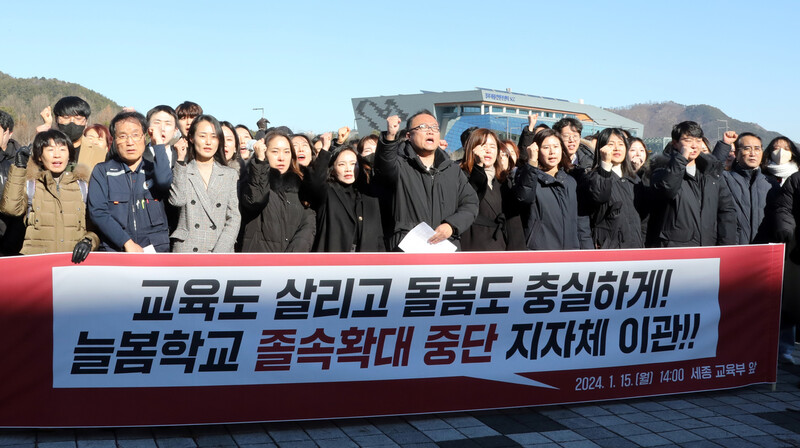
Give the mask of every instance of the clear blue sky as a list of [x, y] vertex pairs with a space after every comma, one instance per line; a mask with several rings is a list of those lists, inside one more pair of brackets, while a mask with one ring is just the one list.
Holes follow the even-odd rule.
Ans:
[[252, 108], [262, 106], [273, 125], [287, 125], [297, 131], [323, 131], [353, 124], [352, 97], [417, 93], [421, 90], [445, 91], [468, 90], [478, 86], [560, 98], [605, 107], [670, 100], [684, 104], [711, 104], [736, 119], [751, 121], [800, 141], [800, 120], [795, 118], [800, 96], [797, 86], [800, 40], [797, 29], [800, 1], [674, 1], [654, 3], [642, 1], [595, 2], [479, 1], [332, 2], [288, 1], [275, 2], [142, 0], [131, 2], [3, 2], [1, 28], [5, 45], [0, 61], [0, 71], [19, 77], [47, 77], [77, 83], [105, 95], [120, 104], [144, 111], [157, 104], [175, 105], [190, 99], [218, 118], [252, 126], [261, 115]]

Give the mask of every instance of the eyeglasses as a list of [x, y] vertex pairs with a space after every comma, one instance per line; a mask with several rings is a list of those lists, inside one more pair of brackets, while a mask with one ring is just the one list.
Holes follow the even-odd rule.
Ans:
[[579, 141], [581, 136], [580, 135], [580, 134], [575, 133], [571, 133], [569, 134], [565, 133], [561, 135], [561, 136], [564, 141]]
[[119, 142], [125, 142], [129, 140], [130, 139], [134, 142], [138, 142], [142, 140], [143, 136], [143, 134], [137, 133], [129, 135], [124, 134], [118, 135], [117, 135], [115, 139]]
[[408, 131], [413, 131], [418, 130], [424, 133], [428, 132], [429, 130], [434, 133], [439, 132], [440, 129], [438, 125], [421, 124], [411, 129]]
[[751, 153], [761, 153], [763, 149], [762, 148], [761, 146], [744, 146], [739, 148], [742, 152]]

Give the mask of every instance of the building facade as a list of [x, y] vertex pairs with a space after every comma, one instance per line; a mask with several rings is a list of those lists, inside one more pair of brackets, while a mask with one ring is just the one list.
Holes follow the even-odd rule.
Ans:
[[523, 127], [527, 126], [529, 114], [539, 114], [538, 121], [551, 126], [561, 118], [572, 117], [580, 120], [584, 128], [582, 135], [586, 136], [610, 127], [626, 128], [633, 136], [643, 136], [643, 125], [598, 107], [559, 99], [496, 90], [479, 88], [473, 90], [453, 92], [424, 92], [417, 94], [356, 98], [352, 99], [358, 133], [362, 136], [385, 130], [387, 116], [398, 115], [403, 121], [423, 108], [433, 112], [440, 124], [442, 137], [448, 142], [448, 150], [452, 152], [461, 147], [460, 136], [463, 131], [474, 126], [496, 130], [502, 139], [509, 138], [516, 142]]

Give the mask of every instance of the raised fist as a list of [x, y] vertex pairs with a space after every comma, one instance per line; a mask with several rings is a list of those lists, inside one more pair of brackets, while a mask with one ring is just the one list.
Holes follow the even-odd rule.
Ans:
[[396, 137], [399, 131], [401, 120], [397, 115], [393, 115], [387, 118], [387, 139], [392, 141]]
[[341, 145], [345, 143], [350, 134], [350, 128], [345, 126], [338, 129], [337, 136], [337, 142], [340, 146]]
[[534, 130], [536, 123], [538, 119], [538, 113], [536, 114], [528, 115], [528, 129], [531, 133]]
[[738, 134], [734, 131], [726, 131], [723, 135], [723, 142], [726, 144], [732, 145], [737, 140], [738, 136]]

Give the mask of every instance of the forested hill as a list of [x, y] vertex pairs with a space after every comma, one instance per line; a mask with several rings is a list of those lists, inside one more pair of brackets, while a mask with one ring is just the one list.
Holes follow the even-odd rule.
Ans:
[[738, 133], [747, 132], [752, 132], [761, 137], [765, 145], [780, 133], [768, 131], [756, 123], [744, 122], [730, 117], [717, 108], [709, 105], [691, 105], [687, 106], [671, 102], [663, 102], [660, 103], [637, 104], [625, 107], [607, 109], [613, 112], [643, 124], [645, 138], [669, 137], [674, 124], [687, 120], [694, 121], [700, 124], [707, 138], [714, 144], [716, 140], [725, 130], [726, 123], [718, 120], [727, 120], [728, 128]]
[[77, 84], [61, 81], [56, 79], [34, 78], [15, 78], [0, 71], [0, 109], [10, 113], [15, 120], [14, 138], [24, 145], [31, 142], [35, 134], [35, 127], [43, 123], [39, 113], [47, 106], [52, 107], [58, 99], [67, 96], [78, 96], [84, 99], [90, 104], [92, 112], [90, 119], [90, 124], [97, 123], [108, 124], [115, 114], [121, 110], [121, 106], [102, 95]]

